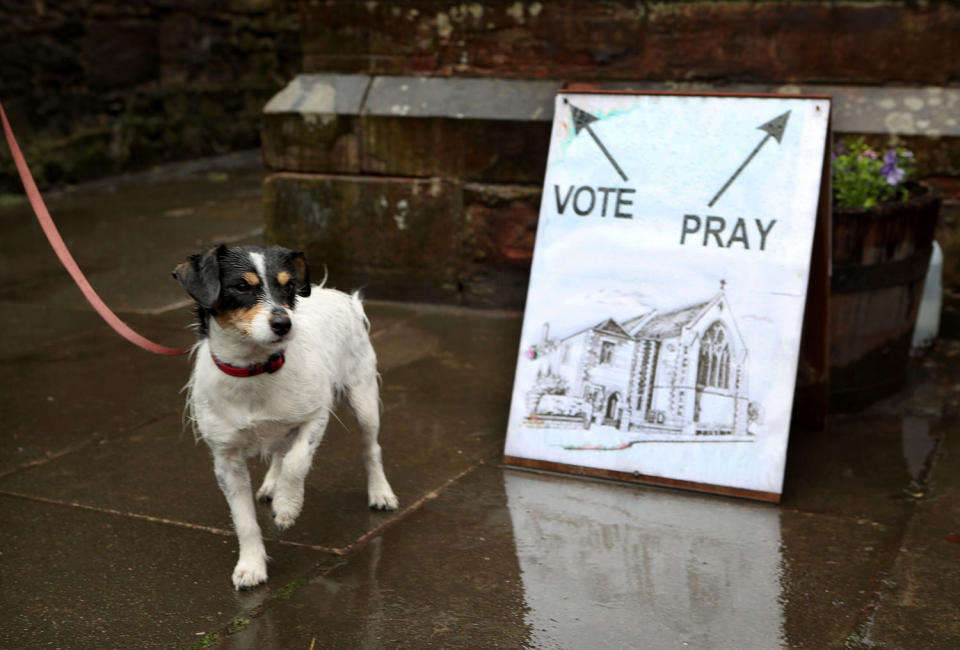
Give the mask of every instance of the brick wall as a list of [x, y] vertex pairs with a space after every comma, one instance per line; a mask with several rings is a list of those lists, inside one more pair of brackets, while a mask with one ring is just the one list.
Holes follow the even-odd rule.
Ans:
[[960, 5], [948, 2], [769, 1], [765, 2], [703, 0], [658, 2], [565, 0], [556, 2], [413, 0], [402, 2], [354, 2], [347, 0], [301, 0], [304, 71], [483, 76], [577, 80], [662, 80], [666, 81], [943, 84], [960, 82]]

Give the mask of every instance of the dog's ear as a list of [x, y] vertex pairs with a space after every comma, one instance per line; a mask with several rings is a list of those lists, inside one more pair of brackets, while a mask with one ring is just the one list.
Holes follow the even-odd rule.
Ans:
[[289, 255], [288, 260], [294, 271], [294, 276], [297, 283], [297, 295], [304, 297], [310, 296], [311, 292], [311, 287], [309, 275], [309, 268], [304, 255], [303, 251], [289, 251]]
[[182, 286], [199, 305], [210, 310], [217, 303], [220, 293], [220, 268], [219, 261], [220, 257], [226, 250], [226, 246], [222, 244], [204, 252], [191, 255], [188, 260], [178, 265], [172, 273]]

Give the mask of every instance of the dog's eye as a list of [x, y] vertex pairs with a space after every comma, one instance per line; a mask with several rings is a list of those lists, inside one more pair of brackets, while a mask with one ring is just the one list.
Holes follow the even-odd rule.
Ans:
[[251, 290], [251, 286], [244, 280], [241, 280], [232, 287], [239, 292], [246, 292]]

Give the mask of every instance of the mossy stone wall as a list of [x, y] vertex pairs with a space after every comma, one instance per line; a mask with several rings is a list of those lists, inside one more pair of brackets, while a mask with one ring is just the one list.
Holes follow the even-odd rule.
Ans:
[[[139, 169], [160, 162], [199, 157], [259, 147], [259, 115], [265, 102], [302, 67], [297, 0], [141, 0], [133, 3], [104, 0], [0, 0], [0, 97], [40, 187], [76, 182]], [[0, 193], [22, 191], [6, 146], [0, 148]]]

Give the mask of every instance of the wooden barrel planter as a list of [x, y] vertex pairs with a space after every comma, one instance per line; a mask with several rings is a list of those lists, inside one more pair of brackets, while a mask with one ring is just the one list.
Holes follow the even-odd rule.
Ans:
[[911, 340], [930, 257], [939, 208], [940, 198], [931, 187], [915, 186], [912, 198], [904, 202], [886, 203], [867, 209], [833, 209], [832, 268], [830, 306], [830, 410], [835, 413], [858, 410], [901, 389], [905, 385]]

